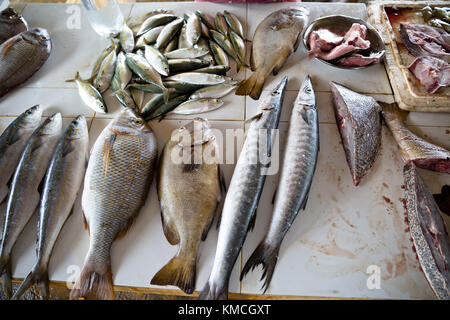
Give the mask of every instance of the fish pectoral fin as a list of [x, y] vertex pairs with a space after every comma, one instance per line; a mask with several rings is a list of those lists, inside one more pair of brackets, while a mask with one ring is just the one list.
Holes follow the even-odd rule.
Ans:
[[262, 116], [262, 113], [263, 112], [259, 113], [249, 119], [244, 122], [246, 123], [251, 123], [251, 122], [259, 120]]
[[90, 235], [90, 230], [88, 222], [83, 210], [82, 211], [83, 225], [85, 230], [87, 230]]
[[308, 115], [305, 109], [303, 108], [300, 112], [300, 114], [305, 122], [308, 124], [310, 124], [309, 120]]
[[62, 156], [63, 158], [65, 157], [74, 150], [74, 149], [71, 143], [66, 142], [64, 145], [62, 152]]
[[178, 232], [178, 231], [175, 226], [169, 219], [165, 219], [165, 215], [161, 210], [161, 217], [163, 228], [164, 235], [171, 245], [175, 245], [179, 243], [180, 242], [180, 238]]
[[41, 195], [44, 188], [45, 180], [45, 175], [40, 182], [38, 186], [37, 190], [39, 194], [40, 195]]
[[106, 139], [105, 140], [102, 151], [103, 153], [103, 166], [105, 174], [106, 175], [107, 174], [109, 162], [112, 150], [117, 134], [115, 133], [114, 132], [111, 136]]

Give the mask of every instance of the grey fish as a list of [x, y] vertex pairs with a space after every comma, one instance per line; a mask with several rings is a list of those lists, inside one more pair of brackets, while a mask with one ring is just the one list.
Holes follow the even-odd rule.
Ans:
[[212, 30], [210, 32], [211, 35], [213, 40], [227, 53], [231, 58], [237, 62], [239, 62], [237, 56], [231, 43], [224, 35], [216, 31]]
[[166, 87], [171, 89], [175, 89], [178, 92], [187, 93], [192, 92], [203, 87], [203, 85], [199, 85], [187, 83], [185, 82], [168, 80], [163, 82]]
[[381, 144], [381, 118], [380, 114], [381, 108], [375, 100], [371, 97], [360, 94], [338, 84], [332, 82], [330, 83], [332, 94], [336, 120], [341, 137], [348, 164], [352, 175], [352, 179], [355, 186], [359, 184], [362, 178], [367, 174], [374, 163]]
[[136, 35], [139, 36], [143, 34], [149, 30], [155, 27], [166, 24], [177, 18], [175, 15], [167, 13], [162, 13], [160, 14], [154, 15], [145, 20], [140, 27]]
[[246, 50], [245, 44], [243, 39], [236, 33], [233, 31], [231, 31], [229, 37], [235, 53], [238, 59], [238, 68], [237, 72], [240, 72], [239, 71], [242, 66], [246, 66], [245, 62]]
[[197, 69], [209, 66], [209, 63], [200, 59], [194, 58], [196, 59], [169, 59], [168, 62], [170, 73], [173, 74], [183, 72], [193, 71]]
[[8, 182], [9, 182], [19, 161], [26, 144], [31, 135], [40, 124], [42, 112], [42, 108], [38, 105], [37, 105], [30, 108], [17, 117], [4, 131], [0, 137], [0, 204], [4, 201], [9, 192]]
[[78, 116], [68, 127], [58, 142], [52, 155], [44, 180], [43, 189], [40, 200], [39, 211], [38, 236], [37, 245], [37, 258], [35, 264], [14, 295], [12, 299], [19, 299], [35, 282], [39, 289], [41, 297], [45, 299], [49, 299], [49, 283], [48, 266], [53, 248], [58, 238], [60, 231], [71, 213], [81, 185], [83, 180], [88, 156], [89, 135], [86, 121], [83, 116]]
[[135, 18], [134, 18], [127, 23], [128, 25], [132, 30], [134, 34], [136, 34], [141, 26], [146, 20], [152, 16], [159, 14], [170, 13], [170, 11], [169, 10], [161, 9], [156, 9], [150, 11]]
[[0, 44], [6, 41], [12, 37], [18, 34], [27, 30], [28, 29], [28, 25], [26, 21], [21, 14], [18, 14], [14, 9], [9, 7], [0, 12]]
[[46, 29], [36, 28], [31, 30], [25, 31], [11, 38], [0, 45], [0, 97], [3, 96], [12, 89], [26, 81], [42, 67], [49, 57], [52, 49], [51, 39]]
[[116, 50], [112, 50], [105, 58], [102, 62], [100, 66], [97, 74], [93, 81], [94, 87], [101, 93], [105, 92], [109, 88], [111, 84], [112, 79], [114, 75], [117, 58]]
[[178, 46], [178, 35], [175, 35], [172, 39], [163, 50], [163, 54], [166, 54], [171, 52], [175, 50], [177, 50]]
[[160, 117], [162, 117], [174, 109], [188, 98], [188, 95], [179, 95], [170, 99], [168, 102], [158, 106], [159, 107], [155, 108], [145, 116], [145, 120], [147, 121]]
[[147, 123], [130, 108], [125, 108], [114, 118], [102, 132], [93, 146], [85, 177], [82, 199], [82, 207], [86, 226], [88, 227], [90, 236], [90, 247], [86, 257], [82, 271], [70, 295], [70, 299], [76, 299], [91, 293], [101, 299], [113, 299], [114, 295], [111, 268], [111, 261], [110, 254], [113, 241], [125, 233], [145, 202], [152, 181], [157, 155], [157, 144], [155, 136]]
[[241, 280], [249, 271], [254, 269], [259, 263], [263, 265], [264, 292], [266, 291], [271, 281], [277, 261], [281, 243], [300, 210], [305, 210], [309, 192], [317, 162], [319, 147], [319, 126], [317, 109], [314, 91], [310, 77], [307, 75], [301, 87], [291, 113], [287, 142], [285, 148], [279, 184], [277, 189], [271, 221], [268, 229], [262, 240], [248, 260], [241, 273]]
[[238, 257], [248, 231], [254, 226], [256, 210], [263, 188], [269, 163], [269, 159], [262, 159], [260, 155], [269, 158], [271, 153], [272, 130], [278, 127], [279, 120], [288, 77], [284, 77], [274, 90], [270, 92], [260, 105], [259, 113], [254, 118], [247, 132], [245, 141], [233, 174], [226, 196], [222, 213], [215, 258], [212, 270], [208, 281], [199, 295], [199, 299], [228, 299], [228, 284], [232, 270]]
[[102, 51], [99, 55], [94, 63], [91, 74], [91, 79], [90, 77], [89, 81], [93, 81], [94, 80], [103, 61], [113, 50], [116, 50], [116, 45], [114, 41], [112, 41], [112, 44], [106, 48], [102, 50]]
[[212, 65], [214, 66], [210, 66], [203, 68], [195, 70], [196, 73], [208, 73], [220, 75], [226, 75], [226, 74], [231, 68], [230, 66], [224, 65]]
[[217, 84], [219, 85], [215, 85], [202, 88], [195, 91], [190, 97], [190, 99], [209, 98], [221, 98], [225, 96], [236, 88], [236, 86], [235, 85], [225, 84]]
[[209, 51], [203, 48], [182, 48], [180, 49], [174, 50], [165, 54], [166, 58], [169, 59], [181, 59], [198, 58], [206, 55]]
[[[188, 294], [192, 293], [195, 287], [196, 275], [196, 265], [199, 245], [201, 241], [205, 240], [214, 218], [217, 207], [221, 199], [221, 187], [220, 170], [217, 157], [218, 151], [218, 144], [207, 120], [196, 118], [195, 120], [178, 129], [173, 137], [165, 146], [161, 156], [157, 187], [161, 208], [161, 215], [164, 233], [170, 244], [175, 245], [179, 243], [180, 247], [176, 256], [153, 277], [150, 284], [161, 285], [175, 285]], [[189, 158], [187, 162], [177, 163], [172, 160], [172, 154], [185, 152]], [[200, 159], [199, 164], [189, 159]], [[215, 155], [211, 154], [214, 149]], [[180, 143], [178, 137], [182, 139]]]
[[419, 262], [427, 280], [436, 296], [440, 299], [445, 300], [450, 300], [450, 245], [449, 236], [445, 224], [438, 207], [430, 191], [418, 173], [416, 167], [411, 160], [404, 167], [405, 194], [409, 228]]
[[200, 20], [196, 14], [191, 14], [188, 19], [186, 23], [186, 42], [188, 46], [188, 47], [192, 48], [198, 41], [201, 35], [201, 24]]
[[142, 35], [137, 38], [135, 47], [138, 48], [142, 48], [145, 44], [149, 45], [155, 43], [159, 35], [164, 28], [166, 26], [159, 26], [152, 29], [151, 29]]
[[161, 53], [158, 49], [148, 45], [144, 45], [145, 49], [144, 53], [145, 57], [147, 60], [157, 72], [161, 74], [161, 75], [168, 76], [169, 72], [169, 64], [166, 57]]
[[124, 24], [121, 31], [120, 36], [120, 41], [121, 47], [126, 53], [134, 51], [135, 43], [133, 32], [127, 24]]
[[102, 96], [100, 92], [92, 85], [86, 81], [81, 79], [78, 72], [77, 72], [74, 79], [66, 81], [68, 82], [76, 82], [80, 96], [84, 103], [90, 108], [96, 112], [103, 113], [107, 113], [107, 108]]
[[242, 38], [244, 37], [243, 34], [243, 27], [238, 18], [231, 13], [225, 10], [224, 13], [224, 15], [226, 22], [231, 29], [233, 31]]
[[171, 80], [193, 84], [204, 85], [212, 85], [226, 82], [227, 80], [228, 79], [223, 76], [213, 74], [205, 73], [189, 72], [185, 72], [187, 73], [181, 73], [171, 76], [167, 77], [166, 80]]
[[219, 32], [225, 36], [228, 36], [229, 29], [224, 14], [218, 12], [215, 17], [215, 29]]
[[156, 41], [155, 48], [160, 50], [163, 49], [178, 32], [183, 25], [184, 24], [184, 20], [182, 18], [178, 18], [166, 25], [162, 30], [158, 36], [157, 40]]
[[204, 56], [201, 58], [205, 61], [209, 62], [211, 64], [209, 65], [214, 65], [215, 62], [213, 57], [209, 52], [210, 50], [209, 45], [207, 40], [201, 37], [197, 43], [196, 47], [208, 51], [208, 53]]
[[224, 103], [223, 99], [215, 98], [199, 98], [197, 99], [190, 99], [182, 103], [175, 108], [171, 113], [176, 114], [181, 114], [185, 115], [196, 114], [212, 111], [217, 109], [221, 107]]
[[226, 53], [218, 44], [213, 41], [209, 41], [210, 52], [211, 52], [215, 62], [218, 65], [222, 65], [229, 66], [229, 62], [228, 57]]
[[17, 240], [38, 206], [40, 197], [39, 186], [44, 176], [50, 161], [53, 150], [60, 136], [62, 119], [61, 114], [57, 113], [46, 119], [33, 133], [28, 141], [12, 178], [11, 187], [7, 200], [6, 217], [3, 230], [2, 239], [0, 247], [0, 274], [3, 274], [3, 286], [7, 299], [11, 296], [12, 289], [11, 280], [11, 254], [14, 246]]
[[[117, 57], [116, 65], [115, 66], [114, 79], [116, 79], [118, 86], [119, 89], [125, 89], [132, 77], [132, 73], [128, 66], [126, 62], [126, 56], [124, 52], [120, 52]], [[114, 91], [118, 90], [113, 88], [113, 92]]]
[[240, 85], [236, 91], [236, 95], [249, 95], [253, 100], [258, 100], [263, 88], [265, 80], [270, 73], [276, 75], [283, 66], [288, 57], [296, 50], [300, 42], [301, 35], [308, 22], [309, 10], [304, 7], [298, 7], [294, 8], [287, 8], [276, 11], [267, 16], [258, 26], [254, 34], [252, 45], [251, 68], [254, 73], [245, 81]]
[[215, 21], [213, 17], [206, 13], [200, 11], [196, 11], [195, 13], [208, 28], [214, 30], [216, 29], [215, 25]]
[[184, 48], [188, 48], [189, 46], [186, 39], [186, 24], [184, 24], [181, 29], [180, 32], [178, 40], [178, 47], [179, 49]]

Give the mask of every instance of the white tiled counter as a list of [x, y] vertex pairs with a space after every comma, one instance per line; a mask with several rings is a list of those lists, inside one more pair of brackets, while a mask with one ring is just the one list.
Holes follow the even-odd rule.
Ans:
[[[318, 164], [306, 210], [300, 213], [282, 245], [276, 270], [267, 294], [289, 296], [363, 298], [435, 298], [419, 268], [404, 220], [404, 211], [401, 201], [403, 194], [402, 164], [394, 140], [384, 125], [381, 151], [373, 169], [358, 188], [353, 186], [333, 114], [329, 81], [335, 81], [359, 92], [370, 94], [379, 100], [390, 102], [394, 98], [383, 65], [377, 65], [364, 70], [346, 71], [332, 68], [316, 60], [308, 60], [302, 43], [276, 77], [269, 76], [264, 89], [270, 89], [285, 75], [290, 76], [280, 123], [281, 135], [280, 152], [283, 148], [291, 108], [301, 82], [307, 73], [312, 76], [318, 102], [321, 144]], [[67, 7], [79, 5], [49, 4], [23, 4], [18, 7], [31, 26], [47, 28], [52, 38], [54, 47], [51, 57], [42, 69], [26, 84], [0, 100], [0, 132], [4, 129], [15, 117], [31, 105], [39, 103], [45, 108], [45, 116], [57, 111], [62, 112], [66, 124], [77, 114], [84, 114], [89, 120], [91, 145], [108, 122], [121, 108], [113, 97], [106, 97], [110, 113], [103, 115], [96, 114], [82, 103], [73, 84], [64, 81], [74, 77], [76, 70], [84, 77], [88, 77], [97, 55], [109, 42], [93, 33], [85, 17], [81, 17], [80, 29], [69, 29], [67, 22], [71, 11]], [[169, 244], [163, 234], [155, 186], [153, 182], [146, 205], [125, 237], [114, 243], [112, 250], [112, 268], [115, 286], [167, 289], [149, 285], [152, 276], [175, 255], [178, 248]], [[310, 21], [328, 14], [344, 14], [366, 19], [366, 7], [362, 4], [281, 3], [261, 5], [196, 3], [145, 3], [120, 5], [125, 18], [139, 15], [149, 10], [160, 8], [171, 9], [177, 14], [198, 10], [213, 14], [219, 11], [228, 10], [237, 15], [245, 27], [246, 38], [251, 38], [259, 22], [272, 11], [288, 6], [304, 5], [311, 9]], [[54, 250], [50, 265], [50, 278], [54, 281], [74, 280], [73, 275], [82, 265], [89, 243], [88, 233], [83, 228], [80, 203], [78, 198], [74, 212], [65, 225]], [[268, 225], [272, 211], [271, 200], [278, 181], [278, 175], [268, 177], [261, 199], [254, 231], [249, 234], [234, 269], [229, 288], [231, 293], [259, 294], [262, 283], [258, 281], [261, 274], [259, 268], [239, 282], [239, 271], [262, 237]], [[230, 94], [225, 99], [223, 108], [201, 115], [211, 121], [212, 126], [221, 130], [245, 128], [245, 121], [255, 114], [259, 103], [249, 98]], [[446, 148], [450, 148], [450, 114], [434, 114], [412, 113], [407, 120], [414, 132]], [[30, 221], [14, 250], [12, 269], [15, 278], [23, 278], [34, 264], [37, 216]], [[217, 230], [212, 228], [206, 241], [200, 247], [196, 291], [201, 290], [207, 279], [212, 266], [217, 238]], [[187, 122], [187, 118], [171, 115], [162, 121], [149, 123], [154, 130], [161, 150], [172, 130]], [[432, 192], [437, 193], [443, 184], [450, 184], [450, 176], [421, 170], [422, 175]], [[381, 271], [381, 288], [372, 290], [367, 287], [367, 267], [377, 265]], [[223, 165], [228, 185], [233, 172], [234, 165]], [[247, 78], [252, 71], [244, 70], [237, 75], [230, 72], [237, 79]]]

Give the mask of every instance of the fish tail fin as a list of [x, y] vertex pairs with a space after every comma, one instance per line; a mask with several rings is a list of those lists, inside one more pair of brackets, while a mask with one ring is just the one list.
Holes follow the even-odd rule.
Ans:
[[10, 299], [12, 295], [12, 291], [11, 270], [11, 265], [10, 258], [11, 257], [2, 255], [1, 257], [0, 255], [0, 275], [2, 275], [2, 282], [4, 294], [6, 298], [6, 299]]
[[210, 280], [208, 280], [208, 281], [201, 292], [198, 297], [198, 300], [227, 300], [228, 298], [228, 282], [223, 285], [219, 285], [214, 282]]
[[49, 281], [48, 272], [47, 268], [43, 268], [35, 265], [30, 273], [29, 273], [13, 296], [12, 300], [20, 299], [23, 294], [35, 283], [36, 283], [39, 289], [41, 297], [46, 300], [49, 299]]
[[265, 80], [265, 76], [263, 72], [257, 70], [249, 78], [239, 85], [239, 86], [236, 91], [236, 95], [248, 95], [252, 98], [256, 100], [260, 98], [259, 97], [262, 91]]
[[178, 287], [184, 291], [185, 293], [190, 294], [194, 291], [195, 287], [196, 275], [196, 257], [188, 258], [178, 255], [170, 260], [164, 267], [157, 272], [151, 281], [151, 284], [164, 286], [169, 285], [173, 285]]
[[112, 279], [111, 266], [109, 261], [99, 262], [94, 259], [94, 255], [90, 254], [86, 260], [80, 275], [73, 288], [70, 294], [70, 299], [77, 299], [81, 297], [86, 297], [86, 295], [90, 294], [94, 295], [97, 299], [106, 300], [113, 300], [114, 296], [113, 283]]
[[77, 71], [74, 78], [73, 79], [69, 79], [64, 82], [73, 82], [79, 79], [80, 79], [80, 75], [78, 71]]
[[280, 244], [274, 246], [269, 244], [263, 240], [258, 246], [248, 260], [244, 267], [240, 276], [241, 282], [246, 274], [260, 264], [264, 265], [263, 266], [263, 273], [260, 280], [265, 279], [262, 289], [266, 292], [270, 284], [278, 258], [278, 253], [280, 248]]

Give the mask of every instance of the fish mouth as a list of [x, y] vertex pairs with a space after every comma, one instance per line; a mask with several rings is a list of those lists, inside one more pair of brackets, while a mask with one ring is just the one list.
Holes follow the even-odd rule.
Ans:
[[172, 137], [177, 142], [177, 136], [180, 141], [177, 143], [181, 147], [192, 147], [202, 145], [216, 138], [211, 131], [211, 128], [208, 120], [203, 118], [197, 117], [190, 122], [184, 126], [181, 127], [173, 132]]

